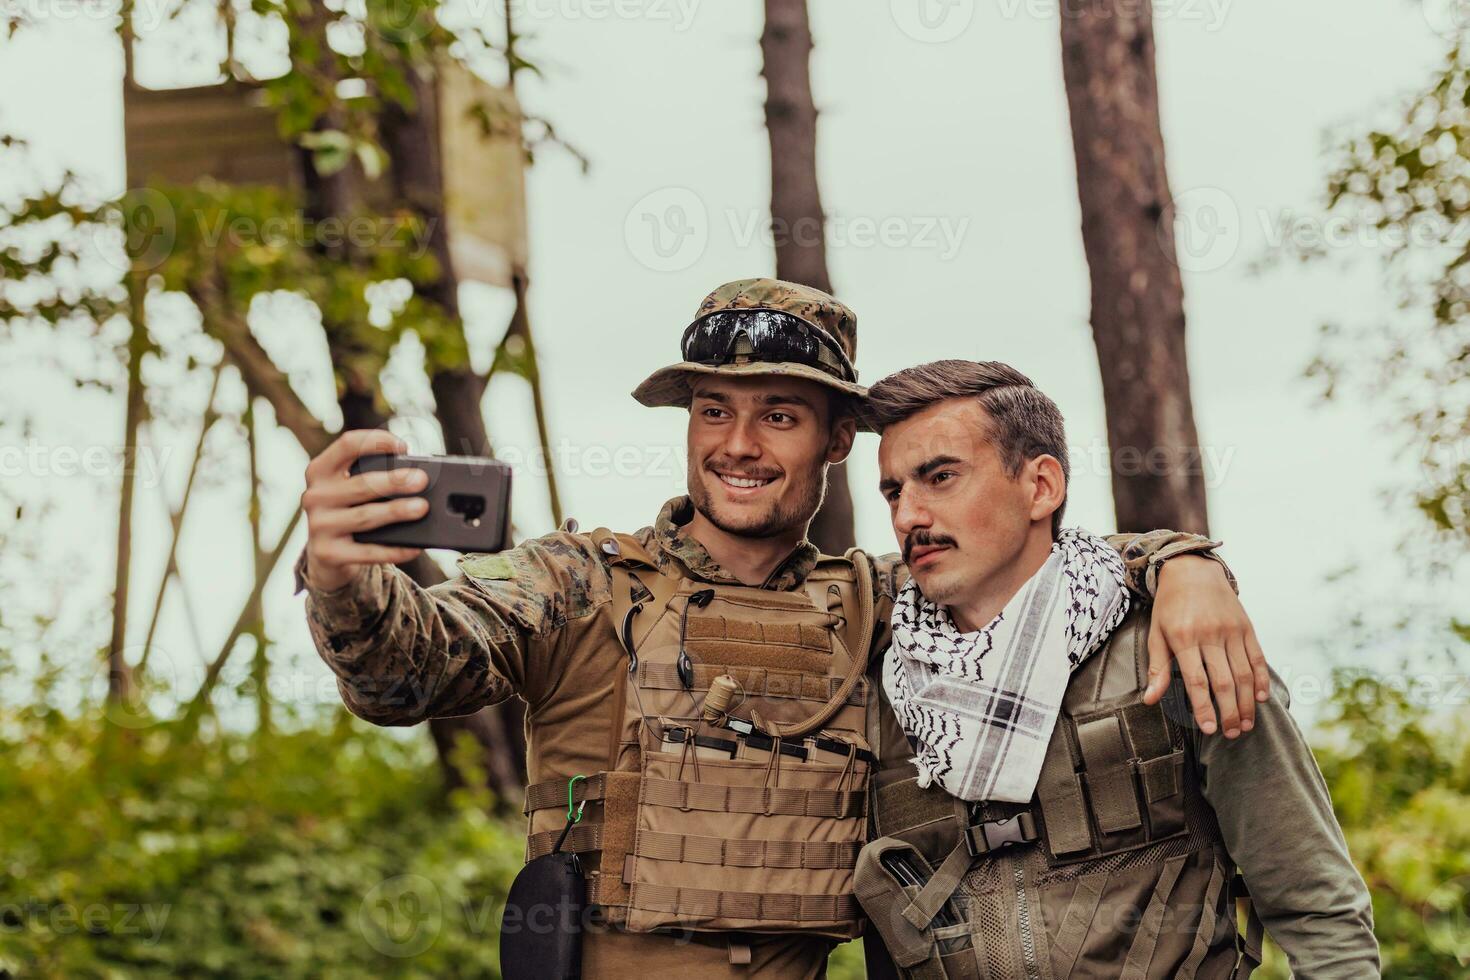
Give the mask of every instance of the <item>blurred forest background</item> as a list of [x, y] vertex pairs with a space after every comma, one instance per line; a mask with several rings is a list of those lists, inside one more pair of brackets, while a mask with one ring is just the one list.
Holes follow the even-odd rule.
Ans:
[[[123, 72], [103, 98], [123, 103], [127, 187], [108, 196], [82, 173], [42, 165], [26, 133], [6, 130], [6, 103], [47, 98], [45, 91], [0, 91], [0, 362], [35, 357], [73, 389], [115, 401], [122, 426], [75, 445], [36, 441], [37, 419], [66, 410], [64, 390], [46, 407], [0, 391], [7, 477], [88, 471], [90, 508], [107, 516], [107, 586], [74, 575], [64, 548], [69, 508], [20, 479], [0, 486], [0, 977], [497, 976], [499, 904], [521, 860], [522, 721], [515, 703], [408, 732], [379, 731], [346, 715], [322, 681], [279, 650], [291, 572], [303, 530], [276, 488], [343, 428], [387, 425], [443, 452], [494, 454], [485, 408], [491, 385], [514, 385], [533, 454], [518, 474], [518, 493], [543, 501], [517, 534], [538, 534], [564, 519], [543, 370], [556, 353], [602, 351], [598, 306], [637, 306], [637, 295], [591, 298], [580, 323], [534, 318], [526, 169], [552, 157], [583, 173], [600, 162], [558, 129], [554, 98], [540, 114], [521, 107], [520, 85], [561, 71], [557, 50], [520, 29], [518, 0], [163, 0], [79, 9], [114, 32]], [[1281, 329], [1319, 330], [1314, 356], [1289, 367], [1311, 399], [1373, 406], [1413, 483], [1360, 479], [1407, 528], [1395, 553], [1373, 556], [1418, 599], [1353, 603], [1301, 655], [1324, 668], [1309, 729], [1354, 855], [1373, 892], [1386, 977], [1470, 976], [1469, 616], [1447, 591], [1470, 546], [1470, 56], [1458, 5], [1435, 20], [1444, 51], [1437, 69], [1328, 132], [1315, 205], [1286, 220], [1289, 233], [1259, 257], [1257, 275], [1285, 277], [1311, 267], [1374, 283], [1392, 315], [1285, 323]], [[1078, 0], [1060, 18], [1060, 73], [1069, 121], [1116, 526], [1210, 529], [1186, 345], [1186, 286], [1210, 261], [1192, 234], [1220, 217], [1217, 198], [1170, 194], [1151, 15], [1128, 0]], [[666, 279], [685, 308], [722, 278], [769, 273], [833, 290], [822, 184], [863, 161], [819, 156], [807, 0], [765, 0], [758, 43], [770, 177], [765, 264], [693, 286], [688, 275]], [[857, 541], [860, 489], [839, 470], [813, 538], [832, 551]], [[0, 5], [0, 62], [31, 33], [57, 30], [52, 4]], [[639, 261], [655, 274], [688, 268], [658, 234]], [[443, 581], [448, 562], [426, 555], [406, 569], [422, 584]], [[944, 33], [938, 20], [904, 20], [896, 0], [892, 16], [910, 35]], [[853, 943], [834, 955], [833, 976], [862, 975]], [[1282, 561], [1318, 546], [1306, 535], [1273, 544]], [[243, 528], [251, 546], [239, 559], [217, 542]], [[683, 197], [652, 216], [678, 232]], [[1295, 598], [1249, 593], [1248, 606], [1290, 607]], [[648, 369], [673, 355], [673, 321]], [[215, 541], [214, 567], [184, 543]], [[969, 337], [953, 353], [983, 356], [984, 342]], [[865, 334], [896, 329], [863, 313]], [[310, 394], [327, 374], [335, 403]], [[223, 591], [220, 562], [245, 589]], [[964, 303], [983, 322], [985, 296]], [[1265, 975], [1288, 975], [1276, 952]], [[146, 525], [150, 561], [136, 560]]]

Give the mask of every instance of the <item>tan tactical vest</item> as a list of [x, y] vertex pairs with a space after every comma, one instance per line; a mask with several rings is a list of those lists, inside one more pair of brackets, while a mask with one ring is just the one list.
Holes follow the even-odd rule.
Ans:
[[1184, 730], [1159, 706], [1145, 706], [1148, 612], [1133, 610], [1105, 645], [1072, 675], [1033, 799], [1027, 804], [966, 804], [937, 786], [919, 789], [910, 759], [914, 753], [883, 693], [871, 733], [883, 766], [874, 778], [874, 842], [862, 851], [857, 872], [857, 894], [900, 969], [911, 978], [1134, 978], [1245, 978], [1259, 962], [1259, 923], [1252, 914], [1245, 938], [1238, 935], [1233, 894], [1234, 867], [1190, 763]]
[[[873, 629], [872, 573], [866, 561], [823, 557], [798, 591], [784, 592], [666, 577], [635, 538], [598, 529], [591, 536], [610, 562], [614, 617], [627, 658], [626, 683], [617, 688], [605, 770], [573, 784], [557, 779], [529, 786], [526, 807], [533, 820], [527, 860], [549, 853], [565, 830], [562, 849], [579, 853], [589, 878], [589, 899], [609, 921], [636, 932], [672, 931], [777, 933], [798, 932], [841, 939], [858, 936], [864, 916], [853, 894], [853, 870], [867, 831], [868, 779], [874, 761], [867, 742], [869, 681], [864, 677]], [[734, 680], [728, 706], [706, 721], [703, 704], [718, 677]]]

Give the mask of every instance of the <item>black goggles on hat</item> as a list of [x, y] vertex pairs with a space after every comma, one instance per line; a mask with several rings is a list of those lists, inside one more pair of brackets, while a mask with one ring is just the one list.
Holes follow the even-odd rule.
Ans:
[[791, 314], [767, 309], [720, 310], [697, 319], [686, 329], [681, 340], [681, 349], [686, 362], [717, 366], [753, 361], [800, 364], [811, 367], [850, 383], [856, 383], [857, 372], [842, 348], [831, 336], [804, 320]]

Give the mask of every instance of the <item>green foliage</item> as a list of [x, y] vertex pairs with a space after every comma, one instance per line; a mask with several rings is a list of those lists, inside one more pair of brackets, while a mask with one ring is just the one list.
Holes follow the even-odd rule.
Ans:
[[[313, 150], [318, 171], [326, 176], [339, 170], [354, 156], [380, 160], [385, 156], [379, 143], [379, 117], [388, 106], [411, 110], [417, 106], [410, 74], [448, 55], [456, 35], [438, 23], [439, 0], [369, 0], [355, 7], [334, 10], [313, 0], [254, 0], [253, 11], [285, 26], [292, 71], [264, 83], [268, 101], [277, 109], [280, 132]], [[337, 85], [343, 79], [354, 79], [364, 84], [364, 93], [352, 98], [341, 98]], [[353, 39], [350, 44], [327, 44], [332, 33]], [[335, 128], [312, 133], [324, 117], [332, 119]]]
[[[7, 334], [10, 320], [24, 318], [56, 325], [80, 322], [94, 329], [128, 309], [126, 293], [114, 277], [99, 283], [84, 275], [89, 259], [95, 259], [98, 246], [117, 234], [116, 207], [84, 205], [86, 194], [75, 175], [68, 172], [52, 187], [23, 191], [18, 202], [0, 200], [0, 338]], [[32, 167], [28, 143], [15, 137], [0, 135], [0, 164], [8, 173], [22, 174]]]
[[828, 980], [863, 980], [866, 974], [864, 962], [862, 941], [858, 940], [839, 945], [828, 960]]
[[5, 717], [0, 794], [0, 975], [79, 978], [177, 975], [231, 977], [496, 976], [500, 904], [522, 857], [520, 822], [488, 817], [484, 793], [461, 793], [447, 806], [441, 799], [438, 771], [421, 739], [405, 740], [354, 722], [288, 734], [211, 736], [175, 746], [166, 725], [135, 732], [44, 712]]
[[[374, 325], [367, 293], [374, 284], [401, 279], [420, 287], [437, 282], [442, 270], [426, 245], [428, 233], [421, 218], [406, 209], [388, 215], [362, 212], [323, 222], [312, 221], [292, 193], [273, 188], [229, 185], [203, 179], [190, 187], [155, 187], [127, 195], [121, 204], [135, 262], [144, 262], [160, 277], [164, 288], [186, 293], [197, 300], [215, 295], [228, 310], [246, 310], [255, 296], [278, 290], [299, 291], [316, 304], [329, 331], [328, 343], [340, 351], [343, 368], [374, 379], [405, 330], [417, 331], [427, 351], [430, 368], [463, 366], [468, 356], [459, 322], [417, 290], [385, 322]], [[153, 222], [157, 243], [144, 244], [137, 230]], [[341, 240], [348, 258], [330, 253], [332, 245]], [[219, 325], [207, 316], [203, 324], [207, 331]]]
[[[1376, 930], [1383, 952], [1384, 976], [1402, 978], [1464, 976], [1470, 965], [1470, 807], [1470, 729], [1459, 713], [1426, 712], [1425, 698], [1415, 697], [1383, 678], [1359, 672], [1340, 672], [1331, 712], [1319, 736], [1317, 754], [1354, 859], [1373, 894]], [[1454, 696], [1463, 682], [1463, 674], [1448, 673], [1440, 693]]]
[[[1470, 68], [1470, 46], [1457, 42], [1422, 91], [1410, 98], [1385, 124], [1341, 141], [1326, 189], [1327, 218], [1351, 233], [1297, 249], [1303, 258], [1324, 258], [1329, 246], [1358, 245], [1375, 249], [1402, 312], [1383, 325], [1324, 326], [1322, 353], [1308, 369], [1329, 399], [1345, 391], [1368, 393], [1389, 405], [1400, 422], [1404, 448], [1417, 458], [1421, 478], [1413, 502], [1452, 559], [1470, 545], [1470, 297]], [[1382, 677], [1343, 673], [1318, 755], [1353, 854], [1373, 893], [1386, 977], [1466, 976], [1470, 969], [1470, 839], [1465, 818], [1470, 811], [1470, 739], [1463, 716], [1465, 673], [1443, 672], [1411, 696]], [[1456, 619], [1447, 630], [1458, 648], [1448, 663], [1460, 664], [1470, 631]], [[1405, 621], [1387, 641], [1412, 643], [1412, 622]]]
[[[476, 773], [468, 772], [471, 788], [443, 801], [438, 768], [422, 738], [405, 739], [347, 718], [291, 734], [207, 735], [181, 746], [168, 723], [137, 731], [70, 719], [58, 711], [21, 709], [0, 718], [5, 767], [0, 768], [0, 825], [7, 829], [0, 853], [0, 978], [124, 978], [172, 975], [233, 978], [498, 977], [498, 923], [508, 885], [522, 864], [523, 820], [490, 815], [494, 806]], [[836, 980], [859, 980], [864, 974], [860, 941], [838, 947], [828, 972]]]
[[[1405, 314], [1391, 323], [1348, 329], [1335, 325], [1324, 326], [1323, 350], [1307, 373], [1321, 381], [1327, 398], [1339, 393], [1345, 381], [1387, 401], [1402, 421], [1406, 445], [1420, 459], [1422, 480], [1415, 503], [1431, 526], [1462, 545], [1470, 536], [1470, 403], [1462, 396], [1470, 377], [1470, 200], [1470, 49], [1455, 45], [1426, 89], [1409, 101], [1389, 124], [1343, 141], [1327, 185], [1327, 216], [1346, 225], [1345, 242], [1373, 248], [1383, 257], [1386, 274]], [[1336, 241], [1297, 248], [1304, 258], [1322, 258]]]
[[[493, 41], [474, 20], [447, 26], [441, 19], [441, 0], [368, 0], [334, 9], [311, 0], [253, 0], [253, 11], [285, 26], [292, 71], [264, 83], [267, 99], [277, 110], [280, 133], [313, 150], [316, 167], [324, 176], [338, 171], [356, 155], [370, 178], [387, 159], [380, 142], [380, 120], [385, 112], [416, 109], [417, 97], [414, 76], [428, 73], [433, 66], [458, 59], [472, 64], [486, 54], [505, 64], [509, 73], [540, 71], [515, 48], [520, 35], [512, 32], [506, 42]], [[518, 134], [529, 157], [536, 142], [562, 143], [543, 119], [533, 117], [542, 127], [542, 134]], [[344, 99], [337, 83], [349, 79], [362, 85], [361, 93]], [[496, 126], [520, 125], [520, 119], [496, 119]], [[318, 130], [323, 119], [331, 119], [331, 128]]]

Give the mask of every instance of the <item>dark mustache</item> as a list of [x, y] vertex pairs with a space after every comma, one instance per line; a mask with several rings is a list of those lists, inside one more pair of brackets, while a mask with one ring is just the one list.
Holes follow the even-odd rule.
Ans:
[[902, 556], [905, 563], [909, 562], [914, 548], [920, 546], [944, 546], [957, 547], [957, 542], [952, 537], [942, 534], [937, 534], [921, 530], [915, 532], [905, 542]]

